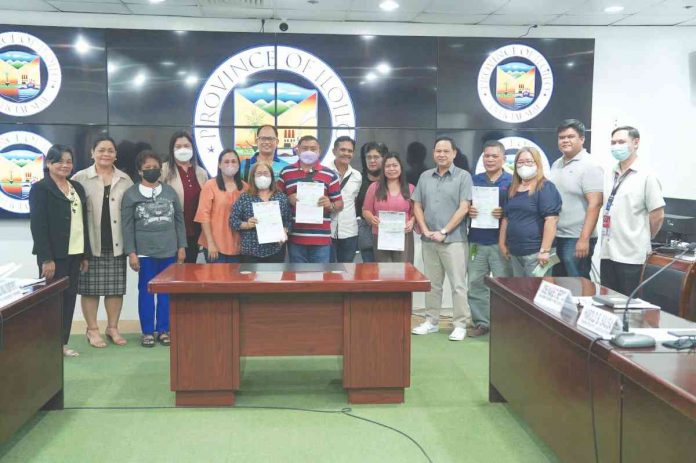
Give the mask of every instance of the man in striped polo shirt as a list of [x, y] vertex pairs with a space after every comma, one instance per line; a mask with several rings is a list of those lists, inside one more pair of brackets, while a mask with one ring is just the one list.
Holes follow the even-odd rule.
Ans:
[[294, 164], [287, 166], [281, 171], [278, 182], [279, 189], [286, 194], [293, 209], [294, 214], [297, 200], [297, 187], [300, 182], [307, 182], [322, 183], [324, 187], [324, 194], [318, 201], [317, 205], [323, 207], [323, 224], [299, 223], [295, 214], [289, 238], [288, 251], [290, 263], [330, 263], [331, 235], [331, 213], [341, 211], [343, 207], [339, 178], [332, 170], [322, 165], [320, 161], [321, 148], [317, 139], [309, 134], [300, 138], [297, 148], [299, 160]]

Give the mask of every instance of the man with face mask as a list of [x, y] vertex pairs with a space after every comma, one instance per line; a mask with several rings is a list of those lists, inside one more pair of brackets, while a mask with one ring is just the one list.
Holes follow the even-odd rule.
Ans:
[[611, 136], [611, 154], [618, 162], [612, 172], [606, 192], [607, 199], [602, 210], [602, 256], [600, 269], [602, 285], [626, 295], [630, 294], [639, 283], [642, 266], [651, 250], [651, 238], [655, 237], [663, 224], [665, 203], [662, 194], [661, 186], [656, 176], [638, 159], [637, 152], [640, 142], [640, 135], [637, 129], [624, 125], [613, 130]]
[[[307, 135], [300, 138], [297, 148], [299, 158], [297, 162], [284, 168], [281, 172], [278, 182], [279, 189], [288, 196], [289, 203], [293, 209], [293, 216], [292, 230], [289, 237], [288, 251], [290, 263], [329, 263], [331, 254], [331, 214], [340, 212], [343, 208], [339, 177], [330, 169], [322, 165], [320, 158], [321, 149], [318, 140], [313, 136]], [[323, 222], [319, 224], [298, 222], [296, 215], [297, 193], [298, 185], [302, 182], [319, 183], [323, 185], [323, 194], [317, 202], [317, 206], [323, 207]]]

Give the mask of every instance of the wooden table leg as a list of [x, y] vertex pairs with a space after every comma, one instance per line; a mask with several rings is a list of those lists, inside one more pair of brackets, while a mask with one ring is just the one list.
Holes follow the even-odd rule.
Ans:
[[234, 406], [236, 398], [234, 391], [176, 391], [176, 406], [181, 407], [205, 407], [228, 406]]

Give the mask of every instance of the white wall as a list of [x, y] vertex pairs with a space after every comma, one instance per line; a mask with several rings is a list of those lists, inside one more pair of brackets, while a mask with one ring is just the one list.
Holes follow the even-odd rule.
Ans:
[[[530, 37], [567, 38], [596, 38], [592, 122], [593, 133], [591, 151], [607, 166], [612, 164], [609, 152], [609, 133], [614, 126], [628, 124], [636, 126], [642, 135], [640, 154], [661, 178], [665, 196], [696, 200], [696, 182], [689, 177], [696, 171], [696, 162], [692, 156], [692, 132], [696, 127], [696, 108], [689, 94], [688, 55], [696, 50], [696, 27], [671, 28], [667, 27], [542, 27], [532, 30]], [[47, 13], [31, 13], [12, 11], [0, 11], [0, 17], [5, 24], [20, 24], [149, 29], [154, 24], [163, 29], [177, 29], [258, 32], [260, 21], [189, 18], [163, 18]], [[305, 33], [465, 36], [517, 37], [526, 31], [527, 27], [458, 26], [414, 24], [301, 22], [290, 22], [290, 32]], [[36, 275], [36, 260], [31, 254], [32, 243], [27, 220], [0, 221], [0, 254], [3, 262], [13, 261], [23, 264], [18, 276], [32, 277]], [[137, 277], [129, 270], [128, 293], [124, 305], [123, 319], [137, 320]], [[265, 31], [277, 32], [277, 22], [268, 20]], [[81, 319], [78, 308], [75, 319]], [[422, 298], [418, 297], [415, 302], [418, 306]]]

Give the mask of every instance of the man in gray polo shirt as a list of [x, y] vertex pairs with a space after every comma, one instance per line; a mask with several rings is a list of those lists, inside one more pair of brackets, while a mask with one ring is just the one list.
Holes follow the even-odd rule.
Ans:
[[557, 129], [558, 146], [563, 156], [556, 160], [551, 167], [550, 178], [560, 193], [563, 203], [557, 227], [556, 251], [561, 262], [554, 267], [553, 276], [581, 276], [590, 279], [591, 261], [597, 239], [596, 227], [603, 200], [603, 189], [604, 177], [602, 168], [592, 160], [590, 155], [583, 147], [585, 139], [585, 125], [577, 119], [569, 119], [562, 122]]
[[465, 218], [472, 196], [472, 178], [468, 172], [454, 166], [455, 148], [453, 140], [447, 137], [437, 138], [434, 146], [433, 155], [436, 167], [422, 173], [412, 197], [414, 202], [414, 214], [422, 233], [422, 249], [425, 274], [431, 281], [431, 291], [426, 294], [426, 321], [411, 331], [418, 335], [437, 332], [442, 301], [442, 286], [446, 274], [452, 287], [453, 319], [454, 329], [448, 339], [459, 342], [465, 338], [467, 325], [471, 319], [467, 296], [467, 260], [468, 248]]

